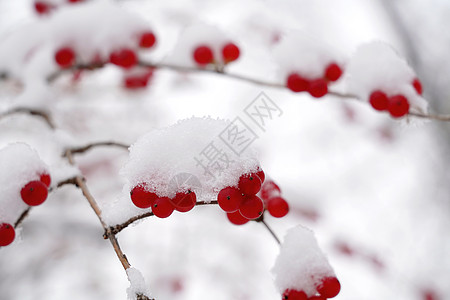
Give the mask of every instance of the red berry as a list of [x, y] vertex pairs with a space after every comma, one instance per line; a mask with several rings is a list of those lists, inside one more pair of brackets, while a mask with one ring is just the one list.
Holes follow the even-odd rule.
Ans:
[[124, 78], [124, 87], [128, 89], [139, 89], [147, 87], [148, 83], [148, 78], [144, 76], [128, 76]]
[[242, 174], [239, 180], [238, 187], [241, 192], [246, 195], [256, 195], [260, 190], [262, 185], [261, 180], [255, 173], [250, 173], [252, 174]]
[[212, 51], [210, 47], [203, 45], [201, 46], [199, 46], [194, 50], [193, 55], [194, 60], [200, 65], [205, 65], [213, 62], [214, 58], [214, 56]]
[[177, 193], [175, 197], [171, 200], [172, 204], [177, 211], [181, 212], [185, 212], [189, 211], [195, 207], [196, 203], [196, 196], [195, 192], [188, 190], [190, 191]]
[[174, 208], [171, 202], [170, 198], [166, 197], [159, 197], [161, 198], [157, 198], [152, 206], [152, 211], [154, 215], [160, 218], [166, 218], [170, 216], [173, 212]]
[[387, 110], [388, 108], [389, 101], [387, 95], [383, 92], [379, 90], [375, 90], [377, 91], [372, 92], [369, 98], [369, 101], [372, 107], [376, 110], [380, 111]]
[[48, 190], [46, 185], [40, 181], [32, 181], [28, 183], [21, 189], [21, 196], [23, 200], [27, 205], [32, 206], [36, 206], [42, 204], [46, 199], [48, 194]]
[[40, 181], [46, 185], [48, 187], [50, 186], [51, 182], [51, 178], [49, 174], [48, 173], [44, 173], [40, 175]]
[[124, 48], [119, 50], [115, 51], [110, 54], [110, 61], [111, 63], [126, 69], [129, 68], [133, 67], [137, 62], [137, 57], [134, 51], [130, 49], [126, 48]]
[[309, 88], [309, 81], [298, 74], [297, 73], [293, 73], [288, 76], [286, 85], [290, 90], [294, 92], [298, 92], [307, 91]]
[[290, 289], [287, 289], [283, 294], [283, 300], [307, 300], [308, 298], [305, 292], [301, 291], [294, 290]]
[[332, 64], [328, 65], [325, 71], [325, 79], [329, 80], [330, 81], [336, 81], [341, 77], [342, 73], [343, 73], [341, 68], [335, 63], [330, 63]]
[[154, 46], [156, 42], [156, 38], [153, 32], [148, 31], [141, 34], [140, 39], [139, 46], [142, 48], [150, 48]]
[[405, 115], [409, 112], [409, 108], [410, 106], [408, 101], [407, 98], [402, 95], [397, 95], [390, 98], [389, 99], [388, 110], [392, 117], [397, 118], [401, 117]]
[[219, 192], [218, 197], [217, 196], [219, 206], [226, 212], [234, 212], [238, 210], [241, 203], [243, 199], [242, 192], [237, 189], [238, 188], [230, 187], [226, 187]]
[[65, 68], [69, 67], [73, 65], [75, 61], [75, 54], [74, 50], [68, 47], [64, 47], [60, 49], [55, 53], [55, 60], [58, 65], [63, 68]]
[[264, 211], [264, 204], [262, 200], [258, 197], [254, 195], [245, 196], [239, 207], [239, 211], [243, 217], [247, 218], [248, 219], [255, 219], [261, 216]]
[[309, 91], [310, 95], [316, 98], [319, 98], [325, 96], [328, 92], [327, 82], [323, 79], [321, 78], [319, 79], [318, 79], [310, 81], [309, 86], [308, 93]]
[[239, 58], [240, 52], [239, 48], [233, 43], [227, 43], [222, 49], [222, 54], [224, 62], [227, 63], [237, 60]]
[[45, 2], [41, 1], [37, 1], [34, 3], [34, 7], [37, 13], [42, 15], [44, 14], [48, 14], [50, 11], [52, 7], [48, 4]]
[[154, 203], [155, 201], [158, 197], [156, 194], [145, 189], [145, 184], [141, 184], [136, 186], [130, 191], [130, 196], [133, 203], [136, 207], [144, 209], [151, 207]]
[[256, 171], [256, 175], [260, 178], [262, 184], [263, 182], [264, 184], [265, 178], [265, 174], [262, 169], [259, 168], [257, 172]]
[[241, 215], [239, 211], [234, 211], [236, 212], [227, 213], [227, 217], [231, 223], [232, 223], [236, 225], [242, 225], [248, 222], [249, 220]]
[[13, 227], [13, 226], [7, 223], [1, 223], [0, 226], [0, 247], [9, 245], [10, 244], [14, 241], [15, 235], [15, 231]]
[[335, 277], [326, 277], [321, 280], [321, 282], [317, 288], [318, 293], [322, 296], [326, 298], [332, 298], [338, 295], [340, 291], [341, 288], [339, 280]]
[[417, 78], [415, 78], [412, 83], [412, 84], [416, 91], [419, 95], [422, 95], [423, 91], [422, 85], [419, 79]]
[[277, 197], [281, 195], [281, 191], [278, 185], [276, 184], [271, 180], [270, 180], [266, 182], [265, 182], [262, 187], [261, 190], [261, 196], [264, 201], [268, 201], [270, 199], [274, 197]]
[[267, 209], [272, 216], [275, 217], [280, 218], [285, 216], [289, 211], [289, 206], [287, 202], [283, 198], [279, 197], [275, 197], [268, 200]]

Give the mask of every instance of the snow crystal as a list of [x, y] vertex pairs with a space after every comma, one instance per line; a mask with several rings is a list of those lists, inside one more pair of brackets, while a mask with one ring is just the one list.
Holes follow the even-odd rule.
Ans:
[[371, 93], [376, 90], [380, 90], [384, 92], [389, 96], [400, 94], [404, 95], [410, 101], [411, 110], [415, 110], [421, 112], [426, 112], [427, 108], [427, 103], [415, 90], [412, 83], [416, 76], [413, 70], [408, 64], [391, 46], [382, 42], [372, 42], [359, 47], [351, 59], [347, 67], [347, 76], [346, 80], [348, 87], [348, 92], [357, 96], [361, 99], [367, 101]]
[[289, 229], [281, 246], [280, 253], [271, 272], [275, 275], [275, 282], [281, 294], [287, 289], [303, 290], [309, 297], [317, 293], [316, 287], [322, 277], [335, 276], [334, 272], [327, 259], [319, 247], [313, 232], [309, 229], [300, 225]]
[[233, 42], [223, 31], [216, 27], [208, 24], [198, 23], [199, 24], [192, 25], [184, 29], [184, 30], [180, 35], [176, 45], [170, 54], [166, 57], [165, 62], [172, 63], [183, 66], [197, 66], [193, 58], [193, 53], [197, 46], [205, 45], [210, 47], [213, 52], [214, 57], [216, 61], [223, 64], [222, 51], [223, 46], [230, 42]]
[[134, 268], [131, 267], [126, 270], [128, 278], [130, 282], [130, 286], [127, 290], [128, 299], [131, 300], [136, 300], [138, 294], [142, 294], [147, 296], [148, 298], [150, 295], [149, 289], [147, 286], [144, 278], [140, 271]]
[[0, 221], [12, 224], [16, 221], [22, 212], [28, 207], [21, 198], [20, 193], [23, 186], [30, 181], [39, 180], [41, 173], [48, 173], [48, 167], [39, 157], [38, 153], [25, 143], [13, 143], [0, 150], [0, 195]]
[[280, 70], [280, 76], [285, 77], [292, 73], [297, 73], [302, 76], [310, 79], [323, 78], [326, 67], [331, 63], [336, 63], [341, 66], [343, 65], [343, 60], [342, 55], [335, 50], [329, 45], [323, 41], [319, 40], [300, 31], [293, 31], [282, 38], [280, 42], [274, 50], [274, 60], [278, 63]]
[[[148, 189], [155, 192], [160, 196], [172, 197], [178, 192], [190, 189], [196, 193], [198, 201], [208, 201], [215, 200], [219, 191], [223, 188], [229, 186], [237, 186], [240, 175], [255, 172], [259, 165], [255, 152], [249, 148], [238, 155], [230, 149], [228, 145], [218, 136], [227, 129], [231, 122], [218, 119], [193, 117], [181, 121], [169, 127], [161, 129], [156, 129], [139, 138], [130, 148], [129, 160], [121, 170], [121, 174], [126, 180], [123, 190], [116, 203], [112, 204], [110, 208], [106, 207], [103, 211], [103, 216], [111, 225], [119, 223], [125, 217], [129, 217], [143, 212], [132, 204], [130, 197], [130, 192], [133, 187], [142, 183], [146, 183]], [[215, 157], [215, 162], [208, 161], [208, 157]], [[206, 167], [210, 169], [205, 169], [202, 165]]]

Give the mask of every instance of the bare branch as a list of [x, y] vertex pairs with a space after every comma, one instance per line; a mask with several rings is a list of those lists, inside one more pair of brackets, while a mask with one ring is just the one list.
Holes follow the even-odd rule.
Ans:
[[83, 153], [91, 149], [92, 148], [103, 146], [114, 146], [126, 149], [130, 148], [129, 147], [129, 145], [117, 142], [108, 141], [106, 142], [95, 142], [84, 146], [78, 147], [70, 148], [66, 150], [64, 155], [66, 155], [67, 151], [68, 151], [72, 154]]
[[272, 229], [265, 221], [263, 215], [262, 215], [260, 219], [256, 220], [258, 222], [262, 223], [272, 236], [279, 245], [281, 244], [280, 240], [279, 239], [275, 233]]
[[0, 114], [0, 119], [11, 115], [20, 113], [32, 115], [33, 116], [37, 116], [43, 119], [45, 122], [51, 129], [55, 129], [55, 126], [50, 116], [47, 112], [39, 110], [28, 108], [22, 107], [18, 107]]
[[29, 213], [31, 209], [31, 207], [28, 207], [20, 216], [17, 220], [14, 225], [14, 228], [17, 228], [29, 214]]

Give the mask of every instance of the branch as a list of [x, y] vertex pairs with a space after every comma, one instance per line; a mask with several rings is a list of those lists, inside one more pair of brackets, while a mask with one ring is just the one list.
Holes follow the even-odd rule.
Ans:
[[263, 214], [260, 218], [261, 219], [255, 220], [258, 222], [262, 223], [272, 236], [279, 245], [281, 244], [280, 240], [279, 239], [275, 233], [272, 229], [264, 220]]
[[[246, 76], [244, 75], [228, 73], [224, 71], [223, 67], [207, 67], [203, 68], [184, 66], [176, 65], [165, 63], [154, 63], [142, 61], [138, 61], [138, 66], [150, 68], [174, 70], [174, 71], [192, 73], [204, 73], [215, 74], [253, 84], [268, 87], [282, 89], [288, 89], [285, 85], [281, 83], [271, 82]], [[95, 63], [97, 64], [87, 65], [81, 64], [73, 66], [74, 67], [59, 70], [49, 76], [47, 81], [50, 83], [64, 73], [76, 70], [92, 70], [101, 68], [107, 63]], [[411, 112], [407, 115], [433, 120], [442, 121], [450, 121], [450, 115], [429, 114]], [[329, 90], [327, 94], [346, 100], [361, 100], [355, 95], [349, 94], [336, 91]]]
[[28, 108], [22, 107], [18, 107], [0, 114], [0, 119], [14, 114], [21, 113], [28, 114], [33, 116], [37, 116], [43, 119], [48, 126], [52, 129], [55, 129], [55, 126], [50, 116], [47, 112], [39, 110]]
[[[121, 231], [133, 223], [139, 220], [144, 219], [148, 217], [154, 216], [153, 212], [148, 212], [140, 215], [135, 216], [129, 219], [123, 223], [112, 226], [109, 227], [109, 230], [114, 234], [120, 233]], [[218, 204], [218, 202], [216, 201], [204, 202], [206, 201], [198, 201], [195, 206], [212, 205]], [[104, 236], [103, 234], [104, 239], [108, 239], [107, 233], [105, 230]]]
[[[108, 238], [115, 252], [125, 271], [131, 267], [131, 265], [128, 260], [126, 256], [121, 249], [118, 241], [115, 235], [111, 230], [106, 224], [103, 219], [101, 215], [101, 210], [96, 201], [90, 192], [85, 182], [85, 179], [81, 176], [76, 176], [75, 179], [76, 184], [81, 190], [83, 195], [89, 203], [94, 212], [95, 213], [105, 232], [106, 237]], [[76, 165], [71, 151], [67, 149], [65, 156], [68, 160], [71, 165]], [[138, 299], [147, 300], [153, 300], [144, 295], [140, 294], [136, 295]], [[130, 282], [132, 281], [128, 278]]]
[[92, 148], [103, 146], [116, 146], [121, 148], [128, 149], [129, 147], [129, 145], [117, 142], [110, 142], [106, 141], [108, 142], [96, 142], [79, 147], [69, 148], [66, 150], [64, 156], [66, 156], [68, 150], [71, 154], [83, 153], [91, 149]]

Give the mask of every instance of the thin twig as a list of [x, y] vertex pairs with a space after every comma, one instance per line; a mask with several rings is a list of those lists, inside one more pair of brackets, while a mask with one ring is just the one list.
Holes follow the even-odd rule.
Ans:
[[22, 107], [18, 107], [0, 114], [0, 119], [11, 115], [21, 113], [28, 114], [33, 116], [37, 116], [43, 119], [45, 122], [51, 129], [55, 129], [55, 126], [50, 116], [47, 112], [35, 109], [28, 108]]
[[14, 228], [17, 228], [29, 214], [29, 213], [31, 209], [31, 207], [28, 207], [20, 216], [17, 220], [14, 225]]
[[69, 150], [71, 154], [83, 153], [93, 148], [103, 146], [114, 146], [126, 149], [130, 148], [129, 147], [129, 145], [117, 142], [108, 141], [106, 142], [95, 142], [84, 146], [78, 147], [70, 148], [66, 150], [65, 153], [67, 153], [67, 150]]
[[275, 233], [272, 229], [265, 221], [263, 217], [262, 217], [257, 221], [261, 223], [265, 226], [265, 227], [270, 233], [277, 243], [280, 245], [281, 243], [279, 239]]
[[[148, 212], [133, 217], [129, 219], [123, 223], [119, 224], [109, 227], [109, 229], [113, 234], [117, 234], [121, 232], [124, 229], [133, 223], [139, 220], [144, 219], [148, 217], [154, 216], [153, 212]], [[198, 201], [195, 206], [211, 205], [215, 205], [219, 203], [216, 201], [208, 201], [210, 202], [202, 201]], [[104, 239], [108, 239], [107, 233], [105, 230], [104, 236], [103, 234]]]

